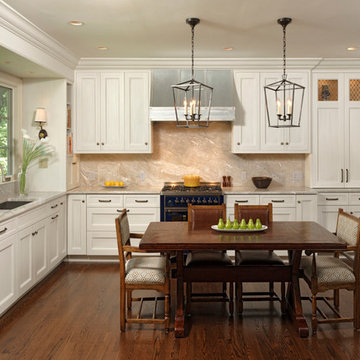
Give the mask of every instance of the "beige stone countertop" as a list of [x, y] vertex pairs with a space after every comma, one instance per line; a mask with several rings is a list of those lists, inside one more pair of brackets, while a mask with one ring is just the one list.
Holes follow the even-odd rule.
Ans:
[[107, 187], [100, 185], [91, 187], [87, 186], [82, 186], [74, 189], [68, 192], [68, 194], [104, 194], [108, 193], [115, 194], [160, 194], [163, 185], [155, 187], [145, 186], [131, 185], [124, 187], [120, 188], [112, 187]]
[[9, 197], [6, 201], [32, 201], [27, 204], [23, 205], [11, 210], [0, 210], [0, 220], [1, 222], [17, 216], [35, 208], [44, 204], [61, 196], [67, 194], [64, 192], [31, 192], [24, 196]]
[[259, 189], [252, 185], [245, 187], [223, 187], [223, 191], [225, 195], [232, 195], [241, 194], [252, 195], [256, 194], [263, 195], [269, 194], [273, 195], [277, 194], [278, 195], [284, 195], [288, 194], [293, 195], [295, 194], [300, 195], [315, 195], [319, 192], [314, 189], [306, 187], [297, 188], [287, 187], [272, 187], [271, 185], [266, 189]]

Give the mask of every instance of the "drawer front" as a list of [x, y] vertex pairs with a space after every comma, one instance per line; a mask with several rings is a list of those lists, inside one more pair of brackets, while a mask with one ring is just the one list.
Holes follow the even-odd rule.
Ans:
[[260, 204], [265, 205], [269, 204], [267, 203], [272, 203], [273, 207], [295, 207], [295, 195], [260, 195]]
[[17, 229], [17, 219], [15, 218], [9, 220], [1, 222], [0, 225], [0, 241], [7, 238], [10, 235], [14, 233]]
[[87, 232], [87, 255], [118, 255], [118, 250], [116, 232]]
[[349, 193], [349, 205], [360, 205], [360, 193]]
[[240, 205], [259, 205], [259, 195], [244, 195], [238, 194], [240, 195], [226, 195], [225, 198], [226, 206], [229, 208], [234, 208], [235, 203], [239, 204]]
[[34, 224], [35, 223], [49, 216], [50, 213], [49, 210], [48, 204], [46, 204], [42, 206], [29, 211], [18, 217], [18, 219], [19, 229], [23, 229]]
[[48, 210], [48, 214], [51, 214], [56, 212], [60, 210], [62, 206], [65, 206], [66, 200], [66, 198], [65, 197], [61, 197], [57, 199], [52, 201], [45, 205], [46, 209]]
[[118, 208], [87, 208], [87, 231], [109, 231], [116, 232], [115, 224], [115, 220], [120, 214], [122, 210], [122, 207]]
[[103, 195], [87, 195], [87, 207], [107, 208], [112, 207], [119, 207], [123, 208], [124, 206], [124, 196], [122, 195], [109, 194], [105, 194]]
[[133, 208], [137, 207], [141, 208], [146, 207], [152, 207], [152, 208], [156, 207], [160, 207], [160, 195], [124, 195], [124, 203], [126, 208]]
[[144, 233], [150, 222], [156, 222], [160, 221], [160, 208], [146, 208], [142, 209], [138, 208], [129, 208], [128, 211], [128, 216], [130, 231], [133, 233]]
[[324, 205], [328, 206], [337, 205], [335, 206], [342, 205], [347, 206], [348, 204], [348, 200], [349, 198], [347, 193], [319, 193], [318, 196], [318, 205]]

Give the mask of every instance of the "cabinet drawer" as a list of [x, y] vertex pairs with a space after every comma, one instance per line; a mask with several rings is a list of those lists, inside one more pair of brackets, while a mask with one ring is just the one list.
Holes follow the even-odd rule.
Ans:
[[0, 223], [0, 241], [3, 239], [7, 238], [7, 237], [15, 232], [17, 228], [17, 222], [16, 218], [12, 218], [14, 219], [7, 220]]
[[342, 205], [347, 206], [348, 204], [348, 194], [346, 193], [319, 193], [318, 196], [318, 205], [337, 205], [335, 206]]
[[238, 195], [226, 195], [225, 198], [226, 206], [229, 208], [234, 208], [235, 203], [239, 204], [240, 205], [258, 205], [259, 203], [259, 195], [244, 195], [240, 194]]
[[295, 195], [260, 195], [260, 204], [265, 205], [269, 204], [267, 203], [272, 203], [273, 207], [295, 207]]
[[360, 193], [349, 193], [349, 205], [360, 205]]
[[87, 255], [118, 255], [118, 250], [116, 232], [87, 232]]
[[87, 231], [111, 231], [116, 232], [115, 224], [115, 220], [120, 214], [123, 208], [87, 208]]
[[49, 210], [48, 204], [46, 204], [42, 206], [29, 211], [18, 217], [18, 224], [19, 229], [23, 229], [31, 225], [32, 225], [38, 221], [43, 219], [49, 216], [51, 213]]
[[65, 201], [66, 201], [65, 197], [61, 197], [57, 199], [52, 201], [45, 205], [46, 209], [48, 209], [48, 214], [51, 214], [58, 211], [62, 207], [60, 206], [65, 206]]
[[139, 207], [143, 208], [144, 207], [160, 207], [160, 196], [158, 195], [125, 195], [124, 198], [124, 203], [126, 208], [130, 208]]
[[124, 204], [124, 196], [122, 195], [109, 194], [105, 194], [103, 195], [87, 195], [87, 207], [105, 207], [103, 208], [116, 207], [123, 208]]

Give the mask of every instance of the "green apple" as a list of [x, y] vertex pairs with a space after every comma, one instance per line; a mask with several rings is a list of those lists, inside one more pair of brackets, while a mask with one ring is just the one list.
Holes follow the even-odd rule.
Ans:
[[255, 229], [262, 229], [262, 224], [259, 218], [257, 218], [255, 224]]
[[218, 229], [224, 229], [225, 227], [225, 226], [224, 222], [222, 218], [220, 218], [218, 222], [218, 226], [217, 224]]
[[225, 229], [229, 230], [232, 229], [232, 224], [230, 220], [230, 218], [228, 218], [225, 225]]
[[254, 223], [252, 218], [250, 218], [248, 222], [248, 226], [247, 224], [249, 230], [253, 230], [255, 227]]
[[232, 225], [232, 228], [237, 230], [238, 229], [240, 228], [240, 225], [237, 219], [234, 219], [234, 221]]
[[243, 218], [240, 223], [240, 229], [244, 230], [247, 229], [247, 225], [245, 219]]

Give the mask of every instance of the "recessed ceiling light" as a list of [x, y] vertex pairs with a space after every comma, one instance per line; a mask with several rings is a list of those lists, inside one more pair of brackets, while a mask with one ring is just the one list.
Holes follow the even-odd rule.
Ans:
[[348, 47], [347, 50], [350, 51], [354, 51], [358, 49], [355, 47]]
[[78, 21], [76, 21], [72, 20], [74, 21], [69, 21], [69, 24], [75, 26], [80, 26], [84, 25], [84, 22]]
[[108, 50], [108, 48], [104, 46], [98, 46], [97, 49], [100, 50]]
[[224, 50], [228, 51], [232, 51], [234, 49], [231, 47], [225, 47]]

